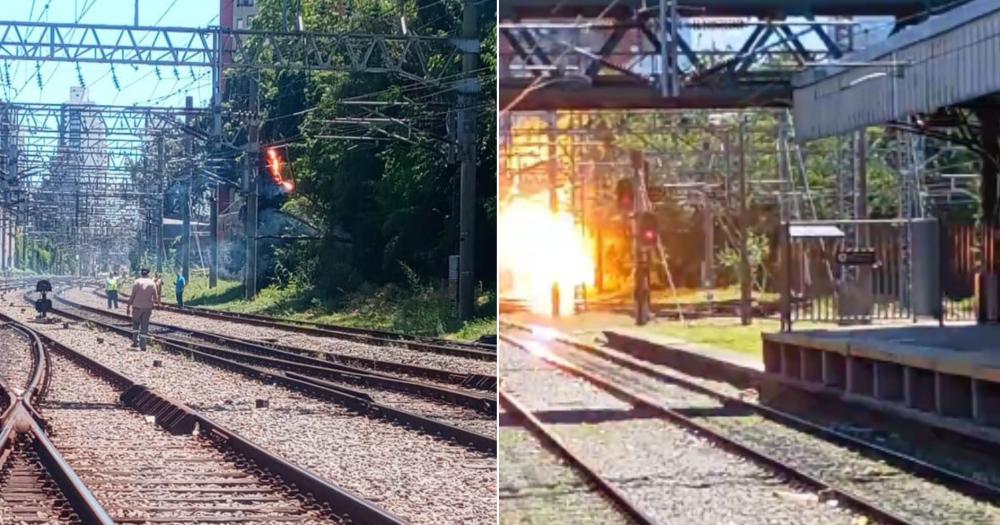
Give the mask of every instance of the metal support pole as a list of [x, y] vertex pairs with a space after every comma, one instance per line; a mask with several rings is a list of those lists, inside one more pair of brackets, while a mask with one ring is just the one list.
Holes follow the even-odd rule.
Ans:
[[791, 178], [788, 151], [788, 133], [789, 123], [788, 112], [784, 111], [778, 115], [778, 129], [777, 146], [780, 187], [779, 197], [780, 203], [780, 232], [781, 262], [783, 266], [780, 331], [791, 331], [791, 317], [790, 313], [791, 305], [791, 248], [790, 228], [789, 224], [790, 216], [790, 207], [789, 202]]
[[[855, 170], [854, 179], [855, 219], [868, 219], [867, 164], [867, 149], [866, 132], [862, 130], [855, 133], [853, 138], [854, 142], [853, 152], [855, 157], [853, 165]], [[856, 228], [856, 246], [863, 246], [867, 244], [866, 233], [863, 228]]]
[[711, 309], [714, 302], [713, 290], [715, 283], [714, 248], [714, 210], [711, 205], [708, 195], [705, 194], [702, 209], [703, 231], [703, 262], [702, 285], [706, 293]]
[[646, 199], [643, 191], [646, 175], [645, 171], [647, 168], [641, 152], [632, 150], [631, 155], [631, 161], [633, 169], [633, 199], [634, 207], [632, 219], [632, 236], [634, 259], [634, 298], [636, 306], [636, 324], [640, 326], [647, 324], [651, 316], [648, 252], [639, 242], [639, 218], [646, 209]]
[[[215, 33], [215, 44], [216, 52], [215, 63], [212, 69], [212, 131], [210, 146], [214, 151], [218, 151], [217, 147], [221, 142], [222, 131], [221, 110], [222, 80], [223, 76], [222, 47], [222, 38], [221, 31]], [[214, 187], [210, 213], [211, 213], [210, 224], [211, 234], [209, 274], [209, 289], [217, 287], [218, 273], [218, 245], [219, 241], [218, 220], [220, 192], [220, 186], [217, 182]]]
[[[244, 176], [244, 190], [246, 197], [246, 223], [245, 227], [246, 251], [246, 259], [244, 267], [244, 276], [245, 300], [251, 300], [257, 295], [257, 232], [258, 210], [258, 192], [259, 180], [258, 163], [260, 146], [259, 141], [260, 123], [255, 113], [249, 129], [249, 139]], [[252, 88], [252, 104], [255, 104], [257, 87], [255, 82]]]
[[[462, 64], [463, 80], [459, 87], [458, 114], [458, 145], [461, 162], [460, 191], [459, 280], [459, 320], [467, 320], [473, 318], [475, 301], [475, 234], [477, 157], [476, 152], [476, 113], [474, 109], [479, 87], [475, 72], [478, 66], [478, 50], [470, 47], [463, 52]], [[463, 8], [462, 38], [472, 40], [478, 39], [478, 3], [474, 0], [464, 0]]]
[[739, 219], [740, 236], [739, 240], [740, 264], [740, 281], [741, 291], [740, 312], [742, 325], [749, 325], [751, 321], [751, 303], [752, 299], [751, 284], [751, 273], [749, 257], [749, 227], [747, 214], [746, 145], [746, 116], [741, 116], [739, 127]]
[[658, 16], [659, 28], [661, 77], [660, 82], [660, 93], [662, 97], [680, 97], [680, 79], [678, 59], [678, 41], [679, 37], [678, 28], [680, 21], [677, 6], [677, 0], [669, 0], [669, 5], [664, 1], [659, 2]]
[[156, 254], [156, 273], [163, 273], [163, 229], [164, 207], [164, 198], [166, 171], [165, 154], [165, 138], [161, 135], [157, 137], [157, 169], [159, 177], [158, 223], [155, 230]]
[[782, 279], [781, 316], [781, 331], [792, 332], [792, 266], [792, 240], [790, 232], [790, 223], [784, 222], [781, 229], [782, 256], [784, 268], [784, 278]]
[[[194, 174], [193, 165], [189, 165], [185, 167], [188, 171], [185, 184], [185, 188], [182, 205], [182, 229], [181, 252], [182, 275], [186, 281], [190, 282], [191, 220], [191, 208], [192, 186]], [[193, 162], [193, 141], [189, 134], [184, 139], [188, 164]], [[187, 96], [185, 102], [185, 106], [188, 110], [193, 108], [193, 97]], [[190, 113], [185, 116], [185, 124], [190, 126]]]
[[219, 208], [219, 198], [220, 186], [217, 182], [214, 186], [213, 193], [210, 204], [210, 241], [209, 288], [214, 288], [217, 286], [218, 264], [218, 254], [219, 232], [218, 220]]
[[[558, 125], [556, 112], [550, 110], [546, 116], [548, 121], [547, 132], [547, 167], [549, 198], [549, 208], [554, 218], [559, 213], [558, 188], [558, 174], [557, 125]], [[552, 288], [551, 299], [551, 313], [552, 317], [556, 318], [560, 316], [561, 293], [564, 291], [559, 289], [558, 281], [551, 283]]]

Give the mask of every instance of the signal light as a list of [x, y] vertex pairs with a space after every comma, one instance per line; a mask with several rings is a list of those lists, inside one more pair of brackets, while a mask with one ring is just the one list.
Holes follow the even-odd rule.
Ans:
[[618, 181], [616, 187], [616, 194], [618, 206], [621, 212], [629, 213], [634, 211], [634, 188], [631, 179], [626, 178]]
[[654, 213], [650, 212], [645, 212], [639, 216], [638, 225], [638, 239], [641, 244], [647, 246], [656, 246], [659, 240], [659, 235], [658, 222]]

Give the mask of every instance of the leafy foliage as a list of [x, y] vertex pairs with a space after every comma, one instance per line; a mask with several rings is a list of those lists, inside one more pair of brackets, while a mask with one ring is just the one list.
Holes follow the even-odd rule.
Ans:
[[[384, 74], [349, 74], [342, 72], [261, 72], [259, 90], [265, 119], [261, 135], [262, 144], [287, 143], [297, 190], [289, 196], [279, 192], [261, 200], [261, 217], [271, 217], [274, 236], [309, 237], [292, 241], [268, 240], [259, 246], [269, 271], [265, 280], [283, 286], [306, 282], [322, 297], [341, 297], [369, 286], [393, 283], [409, 288], [410, 295], [426, 295], [426, 289], [412, 290], [415, 278], [436, 289], [447, 276], [448, 256], [457, 253], [459, 166], [454, 156], [446, 155], [446, 142], [456, 97], [453, 83], [461, 73], [460, 55], [443, 52], [426, 58], [430, 68], [447, 80], [441, 84], [420, 85], [413, 79]], [[408, 32], [425, 36], [456, 36], [461, 25], [462, 3], [458, 0], [432, 2], [356, 0], [347, 4], [325, 0], [293, 0], [287, 3], [289, 13], [301, 13], [306, 30], [334, 33], [401, 34], [400, 17], [405, 17]], [[477, 127], [476, 278], [483, 289], [495, 289], [496, 242], [495, 9], [480, 3], [480, 23], [482, 43]], [[369, 132], [358, 125], [345, 131], [331, 123], [357, 108], [344, 102], [353, 99], [384, 101], [383, 117], [408, 123], [401, 132], [393, 127], [389, 131], [407, 136], [408, 140], [360, 141], [330, 137]], [[285, 22], [282, 0], [260, 0], [260, 14], [253, 23], [256, 29], [282, 30], [298, 24], [294, 18]], [[231, 79], [232, 101], [249, 80], [244, 73]]]

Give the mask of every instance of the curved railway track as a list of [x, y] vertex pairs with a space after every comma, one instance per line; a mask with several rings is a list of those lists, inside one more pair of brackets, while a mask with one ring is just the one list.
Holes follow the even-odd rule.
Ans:
[[[495, 399], [487, 393], [462, 391], [430, 384], [371, 374], [342, 370], [337, 365], [321, 360], [279, 351], [244, 341], [157, 323], [150, 323], [150, 340], [166, 349], [261, 380], [272, 381], [292, 389], [300, 390], [373, 417], [403, 424], [421, 431], [466, 445], [475, 450], [493, 454], [496, 450], [495, 427]], [[53, 308], [53, 314], [86, 322], [128, 338], [132, 333], [128, 317], [65, 299], [57, 293], [55, 299], [66, 307]]]
[[[4, 316], [0, 316], [29, 337], [32, 349], [49, 364], [41, 379], [28, 387], [33, 414], [52, 432], [52, 445], [62, 451], [62, 462], [75, 470], [77, 484], [106, 515], [100, 523], [343, 523], [352, 519], [377, 523], [403, 523], [400, 519], [349, 492], [324, 481], [249, 442], [207, 418], [54, 341]], [[87, 517], [84, 523], [98, 523]]]
[[735, 397], [719, 393], [697, 383], [672, 375], [624, 355], [571, 345], [533, 334], [502, 337], [502, 341], [516, 346], [566, 373], [584, 380], [602, 390], [638, 406], [655, 411], [658, 417], [664, 418], [735, 453], [846, 505], [858, 512], [882, 523], [914, 524], [921, 523], [1000, 523], [1000, 489], [912, 457]]
[[[0, 350], [0, 359], [7, 362], [0, 385], [0, 393], [4, 398], [4, 410], [0, 417], [0, 523], [66, 523], [109, 524], [114, 523], [105, 510], [52, 443], [43, 428], [43, 422], [32, 405], [44, 391], [49, 373], [48, 357], [40, 345], [30, 344], [30, 332], [22, 331], [19, 345], [7, 340]], [[5, 336], [18, 337], [8, 332], [13, 328], [2, 328]]]
[[[489, 504], [495, 493], [495, 439], [490, 438], [492, 452], [481, 452], [479, 445], [423, 429], [397, 416], [394, 409], [310, 382], [293, 382], [259, 366], [225, 362], [213, 356], [153, 344], [150, 352], [128, 351], [129, 339], [112, 334], [128, 335], [124, 322], [104, 318], [94, 321], [46, 322], [37, 327], [39, 333], [65, 344], [96, 363], [105, 363], [164, 394], [150, 397], [147, 388], [126, 390], [121, 398], [142, 408], [143, 413], [163, 405], [165, 396], [183, 400], [196, 410], [199, 418], [208, 417], [245, 436], [244, 445], [270, 449], [290, 463], [314, 471], [314, 479], [335, 483], [380, 505], [411, 523], [429, 525], [456, 521], [474, 523], [496, 521], [496, 506]], [[20, 320], [35, 324], [34, 311], [24, 303], [24, 288], [4, 297], [0, 310]], [[169, 420], [188, 420], [178, 429], [182, 435], [192, 430], [189, 418], [167, 407]], [[204, 433], [207, 426], [195, 419]], [[491, 425], [495, 433], [495, 419], [491, 416]]]

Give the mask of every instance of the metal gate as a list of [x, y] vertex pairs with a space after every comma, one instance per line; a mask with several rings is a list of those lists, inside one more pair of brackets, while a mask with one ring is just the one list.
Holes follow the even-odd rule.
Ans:
[[843, 324], [866, 324], [876, 320], [898, 320], [913, 319], [921, 315], [936, 315], [939, 308], [937, 249], [938, 227], [935, 220], [862, 220], [794, 221], [783, 225], [782, 268], [782, 328], [790, 331], [792, 323], [799, 321], [824, 322]]

